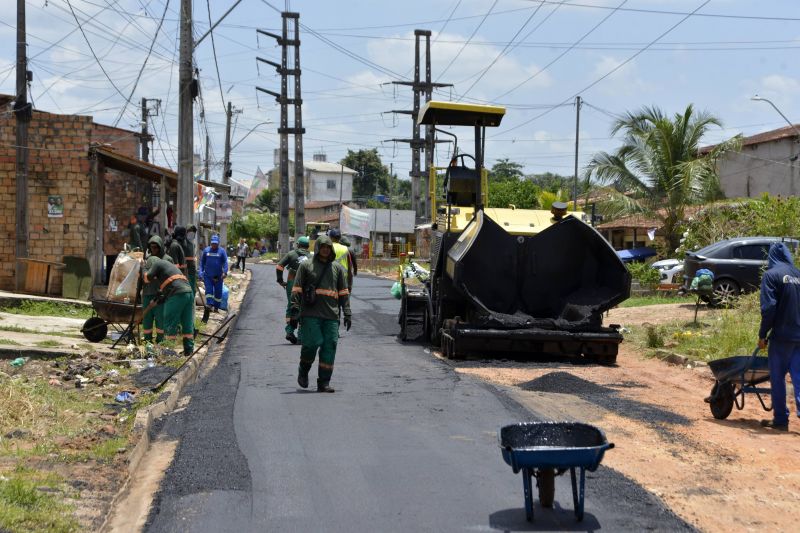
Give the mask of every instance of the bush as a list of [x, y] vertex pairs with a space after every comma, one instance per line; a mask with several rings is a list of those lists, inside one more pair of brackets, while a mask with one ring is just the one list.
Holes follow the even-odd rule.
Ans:
[[654, 291], [660, 282], [660, 272], [654, 268], [650, 264], [644, 263], [628, 263], [627, 267], [633, 279], [637, 280], [642, 287]]
[[664, 327], [650, 324], [646, 324], [646, 344], [648, 348], [659, 348], [664, 347], [666, 331]]

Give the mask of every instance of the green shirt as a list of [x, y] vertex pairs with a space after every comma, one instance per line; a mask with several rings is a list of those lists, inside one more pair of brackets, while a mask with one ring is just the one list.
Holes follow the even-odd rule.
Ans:
[[294, 278], [300, 264], [309, 260], [310, 254], [308, 250], [303, 248], [297, 248], [299, 249], [292, 250], [283, 256], [278, 263], [276, 268], [277, 280], [283, 280], [283, 271], [286, 270], [288, 275], [288, 279], [290, 280]]
[[178, 268], [185, 272], [186, 270], [186, 264], [185, 253], [183, 248], [181, 244], [175, 239], [173, 239], [168, 247], [167, 252], [173, 259], [175, 263]]
[[197, 272], [197, 263], [195, 253], [195, 244], [187, 239], [185, 239], [179, 242], [183, 249], [184, 255], [186, 261], [187, 269], [187, 273], [190, 275], [195, 275]]
[[[341, 265], [335, 262], [327, 264], [316, 258], [302, 262], [298, 268], [292, 291], [291, 301], [292, 305], [292, 317], [314, 317], [339, 321], [339, 307], [341, 307], [345, 318], [350, 318], [349, 293], [346, 274]], [[316, 288], [316, 299], [314, 304], [309, 306], [303, 302], [302, 293], [304, 287], [312, 283]]]
[[[155, 296], [158, 292], [160, 283], [152, 280], [148, 283], [143, 283], [142, 288], [142, 295], [147, 296]], [[170, 263], [174, 263], [172, 259], [168, 254], [162, 254], [162, 256], [150, 255], [146, 258], [144, 269], [147, 270], [153, 265], [156, 259], [162, 259]]]
[[[146, 265], [145, 272], [145, 281], [153, 285], [168, 298], [175, 295], [183, 293], [191, 293], [192, 289], [180, 270], [171, 262], [152, 256]], [[162, 288], [160, 287], [166, 280], [175, 275], [179, 275], [183, 278], [174, 279], [168, 284]]]

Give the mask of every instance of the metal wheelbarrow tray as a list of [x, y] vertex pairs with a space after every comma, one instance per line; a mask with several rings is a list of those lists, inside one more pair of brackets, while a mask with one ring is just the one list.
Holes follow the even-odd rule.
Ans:
[[716, 360], [709, 362], [709, 368], [713, 374], [716, 381], [709, 396], [704, 400], [709, 404], [713, 416], [717, 419], [724, 419], [728, 417], [735, 405], [739, 410], [743, 409], [747, 393], [755, 394], [764, 410], [771, 411], [773, 406], [767, 406], [761, 395], [771, 393], [771, 387], [760, 387], [759, 385], [769, 381], [770, 377], [767, 357], [757, 357], [759, 350], [757, 346], [751, 356], [737, 356]]
[[84, 337], [91, 342], [100, 342], [106, 338], [109, 325], [122, 334], [121, 339], [132, 334], [129, 330], [129, 324], [137, 324], [141, 321], [143, 310], [141, 306], [123, 302], [101, 299], [92, 299], [92, 305], [95, 315], [86, 320], [81, 330]]
[[[537, 478], [537, 484], [540, 501], [543, 507], [552, 507], [555, 489], [554, 482], [555, 476], [570, 471], [575, 515], [579, 522], [583, 519], [584, 505], [585, 470], [595, 471], [602, 460], [606, 450], [614, 447], [614, 443], [609, 443], [601, 430], [591, 425], [577, 422], [530, 422], [503, 426], [498, 433], [499, 442], [505, 462], [510, 465], [515, 473], [522, 471], [525, 500], [526, 517], [529, 521], [533, 521], [533, 509], [532, 478]], [[577, 479], [576, 469], [580, 469], [580, 483]]]

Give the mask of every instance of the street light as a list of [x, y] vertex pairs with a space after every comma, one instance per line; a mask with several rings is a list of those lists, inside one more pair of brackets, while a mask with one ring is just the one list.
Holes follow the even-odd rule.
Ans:
[[800, 141], [800, 132], [797, 128], [780, 110], [772, 101], [766, 98], [758, 96], [757, 94], [753, 96], [752, 95], [751, 100], [756, 101], [763, 101], [769, 103], [782, 118], [790, 125], [797, 135]]
[[268, 124], [272, 124], [273, 123], [269, 121], [265, 121], [257, 124], [250, 129], [241, 139], [232, 146], [230, 150], [233, 151], [233, 149], [237, 146], [251, 133], [258, 127], [262, 125]]

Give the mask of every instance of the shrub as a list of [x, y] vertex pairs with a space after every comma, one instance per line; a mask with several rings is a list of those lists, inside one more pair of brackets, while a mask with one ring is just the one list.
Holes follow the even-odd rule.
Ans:
[[628, 263], [627, 267], [633, 279], [637, 280], [642, 287], [647, 289], [654, 290], [658, 285], [660, 281], [660, 273], [648, 263]]

